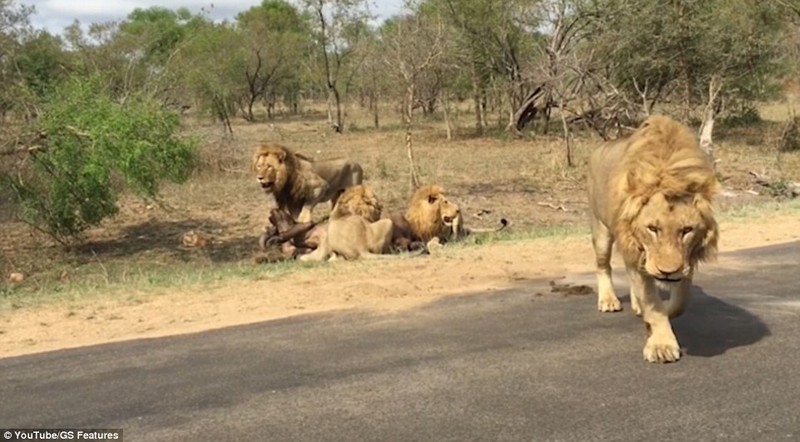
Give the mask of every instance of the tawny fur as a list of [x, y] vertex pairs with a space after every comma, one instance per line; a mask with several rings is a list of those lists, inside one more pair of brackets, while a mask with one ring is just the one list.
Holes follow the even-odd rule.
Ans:
[[266, 192], [273, 195], [279, 209], [288, 211], [294, 220], [301, 222], [310, 222], [314, 205], [330, 200], [333, 207], [339, 194], [348, 187], [359, 184], [363, 181], [363, 170], [359, 164], [345, 159], [314, 161], [309, 157], [295, 153], [287, 147], [275, 144], [263, 143], [256, 147], [252, 160], [252, 169], [259, 183]]
[[[630, 137], [603, 145], [592, 154], [589, 164], [589, 181], [588, 185], [593, 243], [597, 260], [598, 294], [598, 310], [606, 312], [621, 310], [621, 305], [613, 290], [610, 262], [612, 245], [616, 244], [624, 259], [631, 284], [631, 306], [635, 313], [642, 315], [650, 334], [643, 351], [644, 359], [653, 362], [670, 362], [680, 358], [680, 351], [668, 319], [682, 313], [686, 305], [690, 285], [698, 262], [715, 258], [717, 250], [718, 227], [713, 215], [712, 200], [719, 187], [707, 155], [700, 149], [693, 133], [685, 126], [665, 116], [651, 116]], [[669, 289], [671, 296], [669, 306], [663, 305], [657, 291], [657, 283]]]
[[712, 209], [711, 202], [719, 187], [707, 155], [699, 147], [693, 133], [685, 126], [665, 116], [652, 116], [628, 139], [622, 161], [611, 176], [610, 199], [606, 202], [614, 211], [614, 228], [620, 253], [636, 261], [641, 259], [640, 247], [633, 234], [635, 221], [643, 205], [658, 192], [671, 199], [686, 196], [698, 199], [696, 206], [708, 228], [709, 236], [702, 247], [698, 247], [692, 257], [694, 263], [715, 258], [717, 251], [717, 228]]
[[394, 228], [392, 220], [388, 218], [379, 219], [382, 206], [371, 189], [362, 185], [349, 189], [342, 194], [332, 212], [327, 224], [327, 232], [325, 238], [317, 249], [307, 255], [299, 256], [302, 261], [321, 261], [337, 256], [350, 260], [372, 258], [385, 258], [394, 257], [398, 255], [388, 255], [391, 251]]
[[331, 215], [333, 217], [342, 217], [346, 215], [358, 215], [370, 222], [374, 222], [380, 219], [383, 209], [383, 205], [377, 197], [372, 189], [363, 185], [355, 185], [344, 190], [338, 198], [334, 211]]
[[415, 240], [428, 242], [435, 238], [445, 239], [442, 237], [449, 233], [453, 222], [460, 216], [460, 210], [458, 206], [448, 200], [442, 187], [433, 185], [426, 185], [419, 188], [411, 197], [405, 217], [410, 227]]

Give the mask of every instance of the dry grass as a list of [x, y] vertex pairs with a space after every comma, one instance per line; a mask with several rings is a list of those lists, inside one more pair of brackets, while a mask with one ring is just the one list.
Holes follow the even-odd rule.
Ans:
[[[39, 294], [70, 291], [70, 287], [87, 287], [93, 290], [124, 286], [159, 286], [216, 280], [236, 275], [260, 278], [274, 271], [293, 271], [298, 265], [256, 266], [251, 259], [257, 252], [257, 239], [272, 203], [254, 182], [247, 167], [253, 144], [263, 140], [279, 142], [318, 158], [348, 156], [361, 162], [372, 185], [389, 210], [403, 209], [410, 192], [403, 132], [395, 115], [384, 116], [386, 128], [373, 130], [370, 116], [350, 108], [348, 130], [340, 136], [327, 129], [323, 112], [307, 110], [305, 117], [288, 117], [269, 123], [234, 123], [234, 139], [222, 139], [221, 127], [188, 118], [185, 131], [203, 136], [202, 158], [206, 166], [185, 185], [164, 187], [162, 204], [150, 204], [125, 196], [118, 216], [87, 233], [86, 241], [69, 253], [7, 217], [0, 219], [6, 239], [0, 246], [0, 271], [3, 277], [16, 270], [28, 276], [22, 285], [0, 287], [0, 295], [18, 300]], [[414, 144], [423, 182], [442, 185], [467, 213], [467, 222], [478, 227], [495, 225], [502, 216], [512, 221], [512, 234], [503, 238], [521, 238], [542, 232], [557, 233], [580, 231], [585, 228], [584, 169], [589, 152], [600, 141], [590, 134], [578, 134], [575, 144], [576, 167], [566, 167], [563, 142], [557, 136], [516, 139], [500, 132], [492, 137], [472, 137], [472, 116], [462, 111], [455, 115], [457, 139], [447, 142], [442, 121], [420, 121], [414, 134]], [[779, 154], [775, 148], [782, 125], [768, 122], [752, 129], [725, 129], [717, 136], [718, 171], [727, 188], [745, 190], [753, 187], [748, 171], [753, 170], [777, 180], [800, 180], [800, 153]], [[201, 249], [183, 248], [180, 236], [189, 230], [200, 230], [212, 236], [211, 246]], [[723, 209], [740, 212], [751, 205], [765, 203], [771, 200], [745, 194], [739, 197], [720, 201]], [[314, 213], [319, 218], [330, 209], [326, 203]], [[481, 211], [491, 212], [478, 218], [472, 215]]]

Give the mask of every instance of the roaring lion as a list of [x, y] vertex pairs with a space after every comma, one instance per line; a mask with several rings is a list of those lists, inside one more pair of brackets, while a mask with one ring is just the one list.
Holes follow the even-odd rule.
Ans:
[[391, 250], [394, 227], [392, 220], [388, 218], [379, 219], [380, 212], [375, 216], [373, 210], [382, 206], [371, 189], [362, 185], [346, 189], [338, 200], [329, 218], [325, 237], [319, 246], [311, 253], [298, 257], [304, 261], [321, 261], [337, 256], [350, 260], [361, 258], [383, 258], [394, 257], [398, 255], [387, 255]]
[[[631, 309], [642, 318], [649, 332], [643, 352], [644, 359], [651, 362], [670, 362], [680, 359], [680, 349], [669, 320], [681, 314], [685, 308], [693, 275], [699, 262], [713, 259], [717, 253], [718, 228], [712, 212], [712, 199], [719, 187], [708, 157], [699, 147], [693, 133], [685, 126], [665, 116], [651, 116], [628, 138], [605, 144], [592, 153], [589, 164], [588, 186], [593, 244], [596, 256], [598, 288], [598, 309], [602, 312], [620, 311], [622, 307], [613, 289], [610, 263], [612, 246], [615, 242], [625, 262], [631, 286]], [[658, 285], [667, 288], [670, 293], [669, 305], [663, 304], [658, 292]]]
[[419, 188], [411, 197], [405, 217], [412, 233], [413, 239], [429, 244], [460, 239], [474, 233], [483, 233], [500, 231], [508, 225], [508, 221], [502, 218], [500, 228], [483, 229], [469, 228], [464, 225], [463, 217], [459, 206], [447, 198], [442, 187], [433, 185], [427, 185]]
[[363, 180], [363, 170], [359, 164], [345, 159], [314, 161], [307, 157], [293, 152], [286, 147], [274, 144], [263, 143], [256, 147], [252, 160], [252, 168], [258, 182], [264, 191], [274, 196], [279, 209], [288, 211], [294, 220], [303, 223], [311, 221], [313, 208], [321, 202], [331, 201], [333, 208], [336, 204], [336, 199], [342, 190], [354, 185], [361, 184]]

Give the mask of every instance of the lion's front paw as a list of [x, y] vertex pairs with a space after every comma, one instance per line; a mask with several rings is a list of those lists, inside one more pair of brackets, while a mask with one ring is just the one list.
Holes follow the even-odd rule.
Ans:
[[643, 351], [644, 359], [650, 362], [656, 362], [661, 363], [674, 362], [680, 359], [681, 355], [680, 349], [677, 341], [674, 337], [670, 338], [656, 338], [655, 336], [651, 336], [647, 341]]
[[612, 312], [621, 311], [622, 309], [621, 303], [617, 297], [613, 295], [604, 297], [598, 299], [598, 310], [601, 312]]

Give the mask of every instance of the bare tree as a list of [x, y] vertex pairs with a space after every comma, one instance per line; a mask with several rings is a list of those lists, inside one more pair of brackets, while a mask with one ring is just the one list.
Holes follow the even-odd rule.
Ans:
[[438, 18], [430, 19], [419, 14], [401, 17], [384, 30], [384, 36], [387, 47], [384, 58], [386, 64], [395, 70], [404, 87], [403, 112], [403, 118], [406, 129], [406, 148], [410, 166], [410, 178], [412, 187], [417, 188], [420, 183], [415, 164], [412, 145], [412, 133], [415, 103], [420, 80], [423, 74], [433, 69], [435, 63], [441, 56], [443, 52], [443, 24]]
[[[333, 99], [336, 110], [336, 122], [330, 121], [336, 132], [341, 133], [344, 129], [344, 116], [342, 110], [342, 91], [339, 83], [348, 60], [357, 49], [358, 41], [366, 30], [366, 22], [368, 15], [365, 0], [305, 0], [305, 6], [311, 10], [317, 21], [317, 42], [320, 50], [325, 73], [325, 84], [329, 94], [329, 99]], [[328, 118], [332, 120], [330, 113]]]

